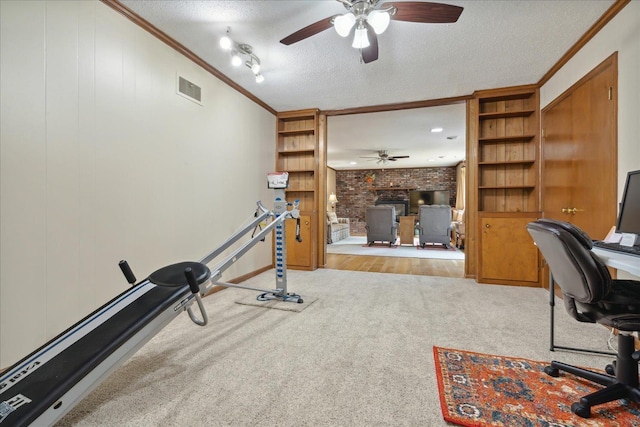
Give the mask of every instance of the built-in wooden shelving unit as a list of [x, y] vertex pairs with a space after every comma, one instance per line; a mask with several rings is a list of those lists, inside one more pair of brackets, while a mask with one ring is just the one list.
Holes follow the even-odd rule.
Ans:
[[301, 219], [300, 226], [302, 242], [295, 241], [295, 227], [288, 225], [287, 230], [287, 260], [288, 267], [300, 269], [312, 270], [317, 268], [317, 242], [319, 194], [318, 145], [318, 110], [313, 109], [278, 113], [276, 120], [276, 170], [289, 172], [289, 187], [285, 190], [288, 203], [299, 199]]

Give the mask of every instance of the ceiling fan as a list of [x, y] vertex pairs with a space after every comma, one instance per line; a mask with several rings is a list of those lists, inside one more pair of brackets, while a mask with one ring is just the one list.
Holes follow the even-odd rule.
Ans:
[[388, 2], [378, 5], [380, 0], [336, 0], [344, 5], [348, 12], [342, 15], [338, 14], [321, 20], [299, 30], [281, 40], [282, 44], [289, 45], [298, 42], [323, 31], [333, 26], [341, 37], [348, 37], [355, 27], [355, 32], [352, 47], [360, 49], [362, 60], [365, 64], [378, 59], [378, 46], [377, 35], [382, 34], [387, 28], [391, 19], [401, 21], [421, 23], [452, 23], [457, 21], [463, 9], [462, 7], [440, 3], [411, 1], [403, 2]]
[[411, 156], [391, 156], [389, 155], [387, 150], [380, 150], [378, 151], [378, 155], [377, 157], [365, 156], [361, 156], [361, 158], [377, 159], [377, 164], [386, 164], [390, 161], [396, 161], [399, 159], [409, 158]]

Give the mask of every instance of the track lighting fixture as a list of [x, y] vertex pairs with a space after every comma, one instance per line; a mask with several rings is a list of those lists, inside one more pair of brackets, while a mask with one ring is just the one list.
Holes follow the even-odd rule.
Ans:
[[[261, 65], [260, 60], [253, 52], [253, 49], [250, 45], [242, 43], [237, 43], [229, 37], [230, 28], [227, 28], [226, 35], [221, 38], [219, 42], [221, 48], [230, 52], [231, 58], [231, 64], [236, 67], [237, 67], [243, 64], [253, 72], [256, 82], [260, 83], [264, 81], [264, 77], [260, 72]], [[243, 57], [249, 58], [244, 60]]]

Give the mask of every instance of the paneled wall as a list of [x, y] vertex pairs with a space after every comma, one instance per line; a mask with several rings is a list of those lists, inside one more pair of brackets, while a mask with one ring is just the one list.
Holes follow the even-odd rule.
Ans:
[[[450, 194], [450, 205], [455, 207], [456, 187], [456, 167], [443, 167], [439, 168], [415, 168], [378, 170], [336, 170], [336, 194], [339, 202], [336, 206], [337, 217], [346, 217], [350, 219], [351, 229], [351, 234], [366, 234], [365, 225], [365, 206], [374, 205], [377, 198], [390, 199], [409, 199], [409, 191], [396, 189], [374, 190], [379, 188], [397, 187], [401, 188], [406, 187], [415, 188], [419, 190], [448, 190]], [[373, 183], [367, 183], [365, 179], [369, 174], [376, 174]]]
[[[253, 217], [257, 199], [268, 205], [274, 194], [265, 188], [265, 175], [273, 169], [275, 117], [99, 1], [5, 1], [0, 2], [1, 97], [0, 108], [0, 368], [10, 365], [128, 287], [118, 268], [119, 259], [127, 259], [140, 280], [157, 268], [176, 261], [201, 259]], [[271, 265], [271, 243], [258, 244], [225, 274], [225, 280]], [[202, 87], [203, 106], [176, 95], [177, 74]]]

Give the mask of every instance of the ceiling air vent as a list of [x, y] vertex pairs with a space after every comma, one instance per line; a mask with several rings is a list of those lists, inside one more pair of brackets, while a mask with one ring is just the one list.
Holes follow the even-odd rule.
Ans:
[[178, 75], [178, 94], [199, 104], [202, 105], [201, 98], [201, 88], [193, 83]]

